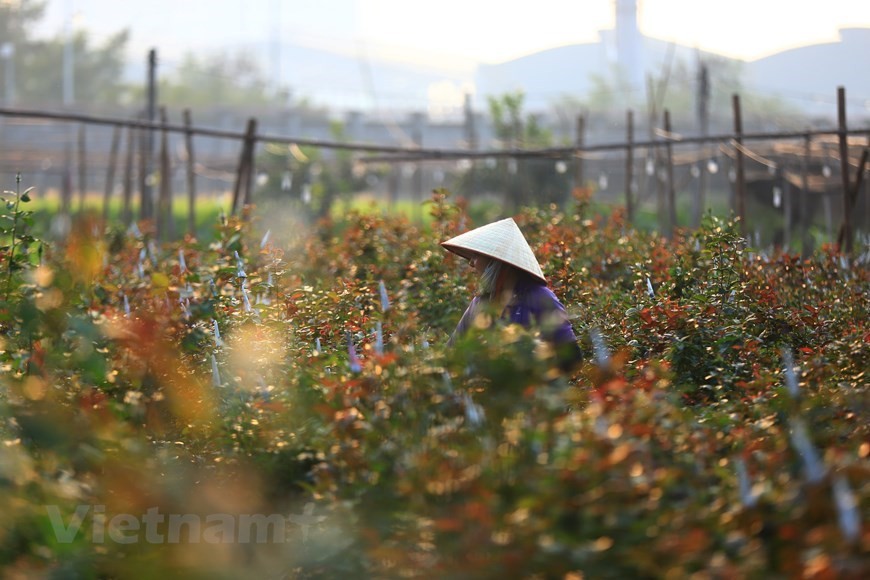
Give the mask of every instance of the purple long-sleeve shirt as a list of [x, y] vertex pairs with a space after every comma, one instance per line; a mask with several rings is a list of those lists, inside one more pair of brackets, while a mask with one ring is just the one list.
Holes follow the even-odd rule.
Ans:
[[[540, 329], [543, 337], [557, 347], [564, 345], [576, 346], [576, 337], [569, 321], [564, 307], [555, 295], [546, 285], [529, 280], [520, 280], [514, 290], [514, 296], [502, 312], [501, 320], [522, 325], [526, 328], [535, 327]], [[482, 297], [475, 297], [464, 313], [450, 340], [451, 343], [466, 333], [480, 309], [482, 301]]]

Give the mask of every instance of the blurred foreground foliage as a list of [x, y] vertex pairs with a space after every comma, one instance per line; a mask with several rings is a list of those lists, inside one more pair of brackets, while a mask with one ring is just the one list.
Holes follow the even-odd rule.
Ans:
[[[79, 220], [64, 245], [37, 252], [18, 204], [2, 234], [3, 301], [0, 305], [0, 563], [8, 577], [333, 577], [688, 577], [867, 577], [870, 534], [864, 524], [870, 503], [868, 395], [870, 279], [867, 268], [826, 249], [811, 258], [751, 253], [733, 225], [708, 217], [702, 228], [671, 240], [631, 229], [617, 212], [606, 219], [589, 216], [583, 198], [570, 215], [550, 208], [523, 210], [517, 217], [554, 289], [568, 309], [588, 361], [570, 377], [554, 371], [549, 351], [528, 331], [511, 325], [477, 329], [451, 351], [444, 344], [473, 292], [472, 271], [437, 243], [473, 226], [463, 205], [437, 190], [428, 206], [433, 219], [426, 231], [401, 218], [351, 213], [341, 224], [323, 220], [313, 229], [291, 224], [278, 244], [251, 219], [223, 219], [210, 246], [191, 239], [169, 246], [157, 245], [145, 223], [133, 232], [105, 231], [98, 221]], [[245, 516], [281, 516], [252, 527]]]

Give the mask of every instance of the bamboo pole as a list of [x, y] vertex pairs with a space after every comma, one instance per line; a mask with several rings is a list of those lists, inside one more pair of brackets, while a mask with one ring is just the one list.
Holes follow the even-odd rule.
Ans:
[[[859, 162], [854, 185], [850, 186], [850, 190], [849, 195], [845, 201], [847, 205], [849, 215], [855, 209], [858, 196], [863, 181], [863, 177], [867, 167], [869, 150], [866, 147], [863, 151]], [[837, 245], [841, 245], [845, 242], [844, 238], [847, 234], [845, 224], [845, 222], [839, 231]]]
[[[154, 132], [156, 128], [157, 84], [156, 80], [157, 58], [156, 49], [149, 49], [147, 64], [146, 107], [143, 114], [152, 127], [142, 132], [143, 140], [141, 151], [143, 167], [142, 194], [142, 205], [140, 209], [143, 218], [154, 219], [154, 193], [153, 189], [154, 181], [154, 164], [153, 160], [154, 152]], [[159, 215], [156, 219], [159, 223]]]
[[[412, 180], [413, 179], [414, 213], [414, 217], [418, 222], [422, 221], [423, 215], [422, 209], [423, 195], [423, 173], [424, 169], [422, 163], [415, 163], [413, 166]], [[423, 144], [423, 123], [424, 119], [419, 115], [413, 115], [412, 137], [415, 148], [422, 148]]]
[[585, 186], [584, 181], [584, 161], [583, 157], [585, 145], [585, 119], [584, 115], [578, 115], [576, 122], [575, 149], [574, 154], [574, 188], [582, 188]]
[[732, 97], [732, 104], [734, 119], [734, 133], [736, 169], [735, 198], [736, 196], [736, 213], [740, 223], [740, 229], [744, 236], [746, 232], [745, 213], [745, 174], [744, 161], [742, 115], [739, 95], [735, 94]]
[[148, 129], [142, 129], [137, 133], [138, 138], [139, 186], [140, 199], [139, 210], [139, 220], [151, 219], [151, 202], [150, 189], [147, 184], [151, 178], [149, 171], [148, 150], [148, 139], [147, 135], [152, 130]]
[[781, 189], [784, 217], [783, 247], [787, 252], [790, 247], [792, 231], [792, 215], [793, 211], [792, 206], [792, 188], [790, 183], [785, 177], [785, 168], [777, 168], [776, 180]]
[[[865, 236], [870, 237], [870, 179], [864, 180], [864, 197], [865, 205], [864, 203], [865, 214], [864, 218]], [[870, 133], [868, 133], [866, 147], [870, 149]]]
[[676, 197], [674, 173], [673, 150], [673, 146], [671, 137], [672, 131], [670, 113], [668, 109], [664, 109], [664, 128], [666, 135], [666, 160], [667, 182], [667, 199], [668, 237], [672, 237], [677, 226]]
[[255, 154], [257, 142], [256, 136], [257, 120], [252, 118], [253, 122], [251, 129], [247, 138], [249, 142], [247, 153], [248, 157], [247, 166], [247, 171], [245, 185], [245, 193], [243, 199], [243, 207], [252, 204], [252, 195], [254, 184], [254, 180], [256, 172], [256, 158]]
[[805, 257], [809, 255], [809, 247], [811, 243], [811, 239], [809, 233], [810, 227], [809, 198], [810, 200], [809, 181], [809, 162], [811, 157], [812, 143], [811, 135], [807, 135], [804, 139], [804, 153], [801, 160], [802, 195], [799, 204], [799, 221], [802, 231], [802, 255]]
[[240, 209], [240, 205], [247, 193], [242, 191], [244, 186], [248, 183], [251, 170], [250, 164], [257, 123], [256, 119], [250, 118], [248, 121], [244, 139], [240, 155], [239, 164], [235, 183], [230, 215], [234, 215]]
[[634, 124], [633, 111], [628, 109], [626, 122], [627, 126], [626, 137], [627, 141], [626, 150], [625, 179], [625, 196], [627, 221], [629, 224], [633, 223], [634, 215], [634, 201], [632, 189], [634, 161], [634, 152], [633, 148], [634, 132]]
[[68, 141], [65, 148], [64, 167], [61, 190], [61, 214], [65, 216], [69, 216], [73, 192], [72, 183], [72, 144]]
[[[707, 64], [702, 62], [699, 67], [698, 90], [698, 117], [700, 133], [700, 137], [707, 137], [709, 130], [709, 107], [710, 93], [709, 70]], [[699, 167], [697, 186], [697, 195], [693, 198], [692, 211], [692, 225], [695, 229], [700, 226], [706, 202], [708, 183], [708, 173], [703, 167]], [[700, 154], [699, 160], [705, 159], [708, 152], [706, 143], [700, 143], [698, 150]]]
[[387, 191], [388, 201], [388, 206], [391, 210], [395, 209], [396, 200], [399, 187], [400, 175], [400, 166], [397, 164], [393, 164], [390, 168], [388, 179]]
[[[508, 149], [479, 150], [426, 148], [418, 149], [397, 146], [309, 139], [280, 135], [259, 134], [258, 140], [278, 144], [292, 144], [319, 148], [388, 154], [395, 154], [387, 157], [369, 157], [358, 159], [364, 163], [373, 163], [430, 160], [546, 157], [544, 158], [569, 157], [576, 153], [577, 147], [573, 145], [522, 150]], [[126, 127], [161, 129], [160, 125], [141, 120], [122, 119], [73, 113], [65, 114], [53, 112], [0, 107], [0, 117], [32, 118], [101, 125], [120, 125]], [[761, 141], [798, 139], [809, 135], [814, 137], [839, 134], [837, 129], [820, 129], [814, 130], [753, 132], [741, 134], [744, 141]], [[719, 143], [733, 141], [734, 135], [729, 132], [705, 136], [689, 136], [680, 138], [680, 145], [703, 143]], [[193, 135], [223, 139], [239, 140], [244, 138], [244, 133], [199, 127], [193, 127]], [[625, 142], [612, 142], [584, 145], [584, 152], [621, 151], [625, 150]], [[635, 148], [655, 148], [660, 142], [651, 137], [645, 141], [635, 141]], [[867, 135], [868, 128], [848, 129], [847, 135]], [[166, 128], [170, 132], [184, 133], [187, 129], [182, 125], [170, 125]]]
[[246, 169], [247, 156], [245, 152], [247, 147], [247, 142], [243, 140], [242, 148], [240, 153], [238, 169], [237, 170], [230, 210], [230, 215], [235, 215], [239, 202], [243, 180]]
[[85, 205], [85, 200], [87, 189], [87, 160], [86, 137], [86, 125], [80, 123], [78, 133], [78, 176], [79, 206], [78, 211], [83, 213]]
[[103, 202], [103, 209], [102, 213], [104, 222], [108, 222], [109, 212], [109, 207], [110, 201], [114, 187], [117, 159], [121, 135], [121, 126], [115, 126], [113, 130], [104, 191]]
[[167, 122], [167, 112], [165, 107], [160, 107], [159, 111], [161, 122], [165, 128], [161, 131], [159, 209], [157, 219], [158, 238], [164, 241], [174, 238], [174, 223], [171, 178], [171, 166], [169, 152], [168, 133], [165, 129]]
[[195, 216], [196, 206], [196, 189], [195, 158], [194, 154], [192, 125], [190, 108], [183, 111], [183, 120], [186, 128], [185, 135], [185, 145], [187, 156], [187, 170], [188, 208], [188, 232], [191, 237], [195, 236], [196, 232]]
[[[868, 229], [864, 230], [864, 235], [870, 239], [870, 179], [864, 180], [864, 227]], [[865, 147], [870, 148], [870, 132], [867, 135], [867, 143]]]
[[123, 179], [123, 194], [122, 219], [125, 226], [131, 225], [132, 217], [131, 203], [133, 190], [133, 172], [135, 152], [136, 134], [136, 129], [132, 126], [127, 128], [127, 145], [124, 170]]
[[851, 182], [849, 173], [848, 144], [845, 96], [845, 87], [838, 87], [837, 93], [838, 125], [839, 132], [838, 136], [843, 194], [843, 222], [841, 230], [844, 244], [839, 249], [848, 255], [852, 254], [853, 239], [850, 200]]

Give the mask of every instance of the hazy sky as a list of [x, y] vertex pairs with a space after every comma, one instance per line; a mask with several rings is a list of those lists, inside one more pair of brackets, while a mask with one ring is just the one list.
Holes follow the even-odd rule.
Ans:
[[[42, 32], [58, 34], [73, 14], [75, 25], [89, 30], [97, 39], [124, 28], [132, 29], [131, 50], [144, 53], [155, 46], [163, 56], [176, 57], [186, 51], [230, 49], [263, 40], [301, 44], [356, 54], [363, 50], [370, 55], [386, 56], [450, 68], [471, 69], [477, 62], [500, 62], [543, 49], [597, 40], [598, 31], [614, 27], [613, 0], [440, 0], [436, 2], [412, 0], [50, 0]], [[836, 40], [839, 27], [870, 27], [870, 0], [640, 0], [639, 28], [646, 35], [750, 61], [793, 46]]]

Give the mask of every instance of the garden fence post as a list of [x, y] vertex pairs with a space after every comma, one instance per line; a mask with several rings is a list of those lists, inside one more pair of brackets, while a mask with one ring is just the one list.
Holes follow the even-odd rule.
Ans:
[[[870, 153], [870, 149], [865, 148], [862, 153], [858, 166], [854, 185], [850, 186], [850, 190], [849, 195], [845, 201], [849, 215], [855, 209], [858, 195], [862, 185], [863, 177], [867, 167], [868, 157]], [[842, 246], [846, 233], [845, 224], [844, 223], [839, 232], [837, 244]], [[846, 253], [851, 255], [851, 251]]]
[[243, 174], [245, 170], [245, 166], [247, 159], [246, 152], [247, 144], [247, 140], [243, 139], [238, 168], [234, 185], [233, 194], [230, 210], [230, 215], [235, 215], [237, 207], [239, 203], [240, 192], [242, 185]]
[[776, 176], [776, 182], [781, 189], [784, 217], [783, 248], [787, 251], [791, 245], [792, 223], [792, 190], [791, 185], [786, 176], [786, 172], [784, 167], [778, 166]]
[[802, 256], [809, 256], [809, 247], [811, 243], [810, 232], [810, 227], [809, 201], [810, 197], [809, 174], [809, 163], [811, 158], [812, 146], [811, 134], [807, 133], [804, 138], [804, 153], [801, 160], [801, 175], [802, 191], [801, 198], [799, 202], [799, 222], [802, 233]]
[[129, 226], [132, 220], [131, 202], [133, 187], [133, 171], [135, 151], [136, 135], [136, 129], [131, 125], [127, 127], [127, 138], [126, 151], [123, 180], [122, 220], [125, 226]]
[[242, 189], [248, 178], [251, 169], [250, 165], [253, 139], [256, 131], [256, 119], [250, 118], [248, 122], [240, 156], [239, 164], [235, 183], [231, 208], [230, 212], [233, 216], [238, 210], [244, 195]]
[[87, 160], [86, 137], [86, 123], [80, 123], [78, 133], [78, 174], [79, 206], [78, 211], [83, 213], [85, 206], [85, 199], [87, 192]]
[[183, 111], [183, 120], [185, 127], [185, 147], [187, 158], [187, 178], [188, 200], [188, 232], [191, 236], [195, 236], [196, 187], [195, 162], [191, 114], [190, 108]]
[[[467, 150], [474, 151], [478, 151], [478, 137], [474, 114], [472, 106], [472, 99], [471, 94], [466, 93], [464, 103], [464, 127]], [[474, 158], [471, 158], [468, 172], [469, 178], [468, 183], [470, 184], [469, 189], [473, 196], [476, 192], [476, 164]]]
[[112, 193], [114, 187], [117, 159], [120, 140], [122, 130], [120, 125], [114, 125], [113, 130], [104, 191], [103, 202], [103, 209], [102, 213], [104, 222], [107, 222], [109, 217], [109, 206]]
[[740, 99], [739, 94], [733, 94], [732, 99], [732, 106], [734, 118], [734, 136], [736, 168], [735, 199], [736, 205], [735, 211], [740, 221], [740, 231], [744, 236], [747, 230], [745, 220], [745, 179], [744, 160], [742, 118]]
[[398, 189], [399, 189], [400, 169], [398, 164], [394, 163], [390, 165], [388, 180], [388, 187], [387, 191], [388, 201], [388, 207], [394, 211], [396, 202]]
[[142, 205], [140, 209], [141, 216], [146, 219], [154, 218], [153, 181], [152, 175], [153, 171], [154, 125], [156, 120], [157, 92], [157, 53], [153, 48], [148, 51], [147, 65], [146, 108], [142, 116], [149, 126], [142, 134], [143, 140], [140, 151], [142, 156], [142, 168], [141, 185]]
[[656, 212], [659, 231], [669, 231], [668, 225], [666, 181], [666, 172], [662, 176], [663, 165], [661, 149], [660, 145], [662, 136], [660, 131], [655, 130], [654, 135], [654, 157], [655, 161], [654, 166], [654, 179], [656, 186]]
[[574, 188], [584, 188], [584, 165], [583, 152], [585, 136], [585, 118], [582, 114], [577, 116], [576, 125], [574, 164]]
[[[831, 197], [828, 193], [828, 186], [829, 176], [832, 175], [830, 167], [827, 175], [824, 176], [823, 195], [822, 197], [823, 203], [826, 231], [826, 235], [829, 242], [833, 244], [836, 242], [833, 231], [833, 213]], [[826, 142], [822, 142], [823, 157], [825, 160], [825, 166], [827, 167], [828, 162], [831, 158], [830, 148]]]
[[[865, 228], [865, 235], [870, 236], [870, 179], [864, 180], [864, 198], [865, 202], [864, 206], [865, 210], [864, 224]], [[870, 133], [868, 133], [866, 147], [870, 149]]]
[[670, 238], [674, 236], [674, 231], [677, 227], [676, 206], [676, 197], [674, 177], [673, 150], [671, 119], [669, 109], [664, 109], [664, 126], [666, 145], [667, 205], [667, 219], [668, 223], [666, 235]]
[[65, 216], [69, 216], [72, 196], [72, 156], [71, 145], [68, 141], [65, 148], [64, 165], [61, 190], [61, 214]]
[[625, 174], [625, 190], [626, 218], [629, 225], [633, 222], [634, 214], [634, 204], [632, 188], [633, 176], [634, 155], [633, 146], [634, 134], [633, 111], [629, 109], [627, 112], [627, 130], [626, 134], [627, 140], [626, 151]]
[[[843, 223], [841, 229], [841, 234], [838, 238], [838, 249], [851, 256], [853, 246], [850, 195], [851, 191], [849, 169], [849, 158], [845, 95], [845, 88], [841, 86], [837, 90], [838, 126], [839, 148], [843, 194]], [[844, 243], [840, 246], [840, 238]]]
[[174, 236], [174, 223], [171, 178], [171, 165], [169, 153], [167, 112], [165, 107], [160, 107], [161, 137], [160, 160], [160, 175], [159, 208], [157, 219], [158, 237], [161, 241], [171, 240]]
[[247, 153], [248, 158], [247, 163], [247, 171], [245, 185], [245, 194], [243, 200], [243, 207], [252, 203], [252, 195], [256, 170], [255, 161], [256, 161], [255, 154], [257, 142], [256, 134], [257, 126], [257, 120], [252, 118], [246, 138], [248, 142]]
[[708, 149], [706, 138], [709, 132], [709, 111], [710, 93], [709, 70], [706, 63], [700, 62], [698, 85], [698, 116], [700, 135], [704, 140], [699, 145], [699, 166], [697, 194], [693, 199], [692, 210], [692, 226], [695, 228], [699, 227], [705, 209], [708, 184], [708, 173], [700, 163], [706, 158]]
[[[418, 161], [414, 163], [413, 180], [414, 212], [414, 217], [418, 222], [422, 222], [423, 180], [423, 164]], [[422, 148], [423, 144], [423, 133], [425, 118], [420, 114], [416, 114], [412, 116], [412, 129], [413, 131], [412, 138], [416, 149]]]
[[149, 144], [149, 136], [151, 132], [151, 128], [144, 122], [145, 118], [144, 114], [140, 114], [139, 119], [143, 123], [138, 132], [139, 189], [140, 196], [139, 213], [139, 219], [145, 220], [152, 218], [151, 205], [150, 173], [149, 169], [150, 165]]

